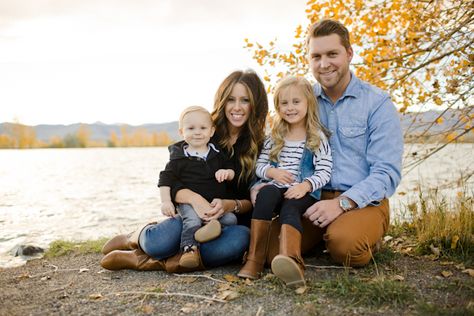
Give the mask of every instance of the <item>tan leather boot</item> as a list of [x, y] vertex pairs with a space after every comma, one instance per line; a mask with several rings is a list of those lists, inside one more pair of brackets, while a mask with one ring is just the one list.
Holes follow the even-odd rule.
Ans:
[[304, 272], [304, 263], [301, 254], [301, 234], [297, 229], [292, 226], [284, 223], [281, 227], [280, 240], [280, 254], [275, 257], [272, 262], [271, 265], [272, 272], [289, 286], [299, 287], [305, 285]]
[[140, 227], [140, 228], [135, 231], [128, 234], [124, 234], [118, 235], [107, 241], [102, 248], [102, 253], [105, 255], [109, 253], [114, 250], [131, 250], [139, 248], [138, 243], [139, 238], [140, 234], [147, 226], [156, 224], [156, 222], [150, 223]]
[[202, 261], [199, 250], [198, 248], [197, 252], [199, 256], [199, 265], [196, 267], [190, 268], [181, 266], [179, 263], [182, 255], [182, 251], [170, 257], [165, 259], [165, 270], [169, 273], [179, 273], [197, 271], [204, 270], [206, 269]]
[[219, 221], [215, 220], [211, 220], [210, 222], [204, 225], [196, 231], [194, 237], [196, 241], [200, 243], [204, 243], [215, 239], [220, 236], [221, 232], [221, 225]]
[[248, 253], [247, 253], [245, 265], [243, 266], [237, 275], [243, 278], [255, 279], [259, 278], [259, 274], [263, 271], [266, 258], [269, 237], [269, 233], [271, 222], [266, 220], [253, 219], [251, 220], [250, 239], [250, 243]]
[[109, 253], [102, 258], [100, 263], [103, 268], [110, 270], [116, 270], [127, 269], [148, 271], [159, 270], [165, 270], [165, 264], [164, 260], [158, 260], [154, 259], [139, 249], [133, 250], [114, 250]]

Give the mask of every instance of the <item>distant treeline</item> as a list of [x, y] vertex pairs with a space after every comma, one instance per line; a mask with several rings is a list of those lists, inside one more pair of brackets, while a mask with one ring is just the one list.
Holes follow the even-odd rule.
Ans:
[[106, 141], [94, 140], [90, 137], [91, 133], [89, 128], [85, 125], [81, 125], [75, 133], [70, 133], [63, 137], [53, 136], [47, 141], [37, 139], [35, 131], [33, 127], [18, 123], [14, 123], [9, 125], [9, 129], [0, 135], [0, 148], [5, 149], [49, 148], [76, 148], [99, 147], [142, 147], [167, 146], [173, 142], [167, 132], [150, 132], [143, 128], [139, 128], [131, 132], [128, 131], [126, 126], [122, 126], [119, 133], [112, 131], [109, 137]]

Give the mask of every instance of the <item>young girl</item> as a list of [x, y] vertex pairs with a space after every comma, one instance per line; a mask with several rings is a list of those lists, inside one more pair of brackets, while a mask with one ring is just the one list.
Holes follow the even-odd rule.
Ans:
[[274, 100], [275, 108], [277, 114], [270, 138], [265, 141], [264, 146], [257, 162], [256, 171], [257, 176], [268, 183], [260, 189], [256, 199], [251, 224], [251, 237], [249, 249], [245, 264], [237, 275], [241, 277], [255, 279], [263, 270], [265, 261], [270, 227], [273, 213], [278, 212], [281, 225], [279, 254], [271, 262], [272, 272], [289, 285], [299, 286], [305, 284], [303, 271], [304, 265], [301, 255], [301, 236], [303, 231], [301, 221], [301, 216], [306, 210], [310, 206], [320, 199], [321, 189], [330, 179], [332, 164], [330, 147], [319, 119], [317, 103], [310, 83], [302, 77], [289, 77], [282, 80], [276, 88]]

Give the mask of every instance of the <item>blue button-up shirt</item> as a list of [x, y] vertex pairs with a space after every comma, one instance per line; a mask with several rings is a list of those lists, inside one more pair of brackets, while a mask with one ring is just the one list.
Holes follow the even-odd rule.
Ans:
[[331, 131], [330, 143], [333, 159], [333, 168], [330, 182], [323, 188], [327, 189], [345, 191], [344, 195], [350, 198], [361, 208], [371, 204], [376, 204], [383, 199], [393, 195], [401, 179], [401, 171], [403, 148], [403, 139], [399, 115], [387, 93], [359, 79], [351, 72], [351, 80], [346, 90], [340, 99], [333, 103], [321, 88], [319, 84], [314, 85], [314, 93], [319, 102], [321, 122]]

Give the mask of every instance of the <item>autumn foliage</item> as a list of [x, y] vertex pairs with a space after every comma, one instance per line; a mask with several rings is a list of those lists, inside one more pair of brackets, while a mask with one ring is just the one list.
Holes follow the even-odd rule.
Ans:
[[[433, 126], [442, 124], [446, 114], [456, 108], [456, 123], [443, 132], [443, 142], [454, 142], [467, 134], [473, 134], [474, 106], [473, 90], [474, 86], [474, 5], [473, 1], [461, 0], [424, 1], [398, 0], [365, 1], [359, 0], [308, 0], [306, 9], [307, 24], [296, 26], [293, 46], [290, 51], [282, 51], [277, 45], [277, 39], [264, 45], [245, 39], [245, 46], [253, 53], [253, 57], [264, 69], [264, 80], [268, 82], [269, 92], [273, 91], [276, 81], [288, 74], [306, 76], [311, 80], [315, 80], [308, 74], [305, 43], [308, 27], [313, 23], [324, 18], [337, 19], [347, 26], [351, 34], [351, 40], [356, 56], [353, 60], [353, 70], [358, 77], [375, 85], [391, 93], [394, 102], [401, 113], [408, 111], [421, 111], [435, 107], [442, 111], [437, 118], [425, 125], [416, 137], [422, 137], [429, 133]], [[413, 122], [416, 125], [416, 116]]]
[[119, 133], [111, 132], [109, 139], [105, 141], [91, 139], [91, 132], [89, 127], [85, 124], [81, 124], [76, 131], [63, 137], [53, 136], [47, 141], [37, 140], [34, 128], [17, 122], [8, 124], [7, 132], [0, 135], [0, 148], [26, 149], [29, 148], [76, 148], [99, 147], [138, 147], [161, 146], [167, 146], [173, 142], [167, 132], [150, 132], [143, 128], [132, 128], [126, 125], [121, 126]]

